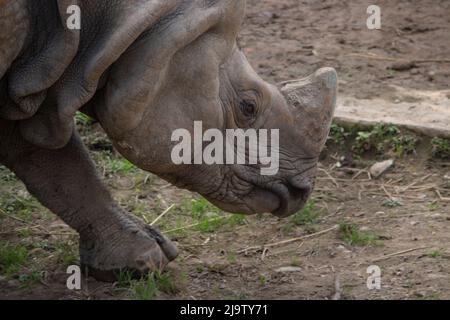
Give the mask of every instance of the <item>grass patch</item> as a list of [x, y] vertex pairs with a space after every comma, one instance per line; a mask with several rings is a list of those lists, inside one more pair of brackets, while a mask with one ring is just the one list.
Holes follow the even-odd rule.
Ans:
[[56, 243], [55, 249], [58, 261], [58, 263], [62, 264], [65, 267], [78, 264], [78, 256], [79, 258], [78, 250], [76, 244], [71, 241], [68, 241], [64, 242], [60, 241]]
[[88, 126], [88, 125], [92, 124], [93, 121], [92, 118], [85, 114], [81, 112], [76, 112], [75, 117], [75, 121], [77, 125], [84, 126]]
[[307, 233], [314, 233], [315, 231], [313, 224], [316, 224], [319, 220], [322, 213], [323, 209], [318, 209], [314, 200], [309, 200], [304, 207], [304, 208], [299, 211], [290, 217], [287, 223], [282, 227], [282, 231], [289, 233], [297, 226], [302, 226], [306, 227]]
[[[203, 198], [199, 198], [195, 199], [185, 199], [180, 206], [182, 212], [188, 212], [189, 216], [193, 220], [193, 224], [197, 223], [193, 229], [203, 233], [210, 233], [215, 232], [222, 227], [227, 226], [231, 228], [236, 226], [248, 224], [246, 216], [242, 214], [236, 214], [229, 216], [225, 216], [225, 213], [213, 205]], [[182, 221], [177, 227], [181, 227], [185, 224], [190, 224], [186, 221]]]
[[22, 287], [27, 287], [33, 284], [42, 282], [43, 276], [43, 272], [35, 270], [34, 270], [27, 274], [23, 274], [19, 275], [18, 279], [21, 284]]
[[433, 156], [440, 158], [446, 159], [450, 158], [450, 141], [446, 139], [438, 138], [436, 137], [431, 140], [432, 150]]
[[128, 173], [134, 170], [136, 168], [135, 167], [131, 162], [124, 158], [117, 158], [107, 157], [105, 164], [105, 168], [107, 173], [109, 174]]
[[363, 246], [378, 245], [379, 236], [371, 231], [361, 231], [357, 225], [353, 224], [345, 223], [341, 223], [339, 226], [339, 238], [349, 245], [356, 246]]
[[405, 155], [414, 153], [417, 148], [419, 141], [418, 136], [400, 129], [396, 126], [392, 124], [380, 124], [367, 128], [363, 128], [356, 126], [341, 126], [337, 124], [332, 124], [328, 141], [335, 144], [342, 144], [347, 141], [351, 144], [351, 148], [355, 156], [360, 156], [368, 152], [375, 152], [376, 154], [383, 155], [389, 154], [396, 157], [400, 157]]
[[301, 210], [293, 215], [290, 219], [292, 224], [296, 225], [297, 226], [302, 226], [315, 223], [318, 221], [321, 214], [322, 210], [316, 208], [316, 204], [314, 200], [309, 200], [302, 210]]
[[393, 199], [385, 199], [387, 200], [383, 201], [382, 206], [390, 208], [393, 208], [398, 207], [403, 205], [399, 200]]
[[17, 181], [15, 174], [5, 167], [1, 165], [0, 166], [0, 180], [4, 182], [13, 182]]
[[[46, 210], [41, 207], [33, 197], [26, 198], [12, 194], [6, 194], [0, 198], [0, 215], [2, 211], [7, 214], [15, 216], [23, 220], [28, 221], [32, 219], [33, 212], [45, 212]], [[42, 218], [47, 218], [46, 214]]]
[[18, 272], [22, 266], [26, 264], [28, 260], [28, 250], [24, 246], [18, 245], [11, 245], [8, 243], [0, 242], [0, 272], [4, 274], [12, 274]]
[[169, 273], [152, 272], [136, 280], [132, 272], [128, 271], [122, 271], [117, 274], [117, 279], [116, 286], [121, 287], [130, 287], [130, 298], [136, 300], [152, 300], [156, 298], [161, 292], [169, 294], [175, 294], [178, 290], [176, 285]]
[[442, 251], [438, 250], [434, 250], [427, 254], [428, 256], [428, 257], [437, 259], [442, 257], [443, 255]]

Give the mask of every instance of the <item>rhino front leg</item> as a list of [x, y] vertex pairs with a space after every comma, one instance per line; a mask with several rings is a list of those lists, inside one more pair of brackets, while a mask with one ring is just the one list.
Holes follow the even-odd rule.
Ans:
[[94, 165], [77, 133], [74, 134], [70, 141], [64, 148], [56, 150], [48, 150], [34, 147], [22, 139], [15, 125], [11, 122], [0, 121], [0, 147], [0, 161], [10, 168], [24, 182], [31, 194], [38, 198], [41, 203], [46, 206], [80, 234], [80, 253], [82, 266], [88, 268], [89, 274], [100, 280], [113, 281], [118, 270], [130, 270], [140, 274], [155, 270], [160, 270], [177, 256], [177, 249], [170, 241], [156, 230], [145, 224], [139, 219], [123, 212], [113, 200], [110, 194], [97, 175]]

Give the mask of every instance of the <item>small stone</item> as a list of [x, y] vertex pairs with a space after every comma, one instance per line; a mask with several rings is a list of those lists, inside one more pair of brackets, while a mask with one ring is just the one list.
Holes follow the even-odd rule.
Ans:
[[282, 267], [275, 270], [277, 272], [285, 273], [292, 272], [301, 272], [302, 270], [301, 268], [297, 267], [288, 266], [286, 267]]
[[408, 61], [401, 61], [403, 62], [398, 62], [391, 65], [388, 69], [394, 70], [397, 71], [407, 71], [412, 69], [416, 67], [416, 65], [414, 62]]
[[371, 167], [369, 171], [372, 176], [372, 177], [377, 178], [381, 176], [382, 175], [394, 165], [394, 160], [390, 159], [382, 162], [379, 162], [375, 164]]

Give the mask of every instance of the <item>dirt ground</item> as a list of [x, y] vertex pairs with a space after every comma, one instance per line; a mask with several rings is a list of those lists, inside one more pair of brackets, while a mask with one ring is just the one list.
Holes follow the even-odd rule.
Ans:
[[[230, 218], [195, 195], [175, 188], [158, 178], [132, 167], [112, 150], [98, 126], [80, 123], [80, 127], [101, 174], [123, 208], [151, 222], [168, 207], [175, 205], [156, 225], [178, 244], [181, 254], [165, 276], [156, 280], [157, 291], [150, 282], [129, 281], [125, 276], [115, 284], [101, 283], [91, 278], [84, 279], [81, 292], [66, 289], [66, 267], [77, 262], [77, 236], [69, 228], [30, 197], [20, 182], [6, 169], [0, 167], [0, 254], [12, 248], [21, 253], [8, 258], [14, 262], [0, 274], [0, 299], [212, 299], [450, 299], [450, 160], [432, 158], [429, 139], [423, 138], [411, 155], [397, 157], [395, 166], [379, 179], [371, 179], [366, 170], [374, 162], [392, 157], [391, 153], [367, 152], [359, 157], [352, 153], [353, 140], [330, 142], [322, 157], [315, 193], [307, 208], [293, 218], [283, 220], [267, 215]], [[448, 89], [450, 64], [439, 61], [431, 63], [419, 60], [439, 60], [450, 57], [450, 1], [427, 0], [419, 1], [376, 1], [382, 8], [382, 31], [368, 31], [365, 26], [369, 1], [249, 0], [247, 17], [240, 41], [251, 62], [263, 77], [275, 83], [304, 76], [323, 66], [334, 66], [340, 74], [341, 93], [362, 98], [392, 97], [391, 85], [431, 90]], [[381, 290], [368, 290], [367, 285], [367, 267], [377, 265], [381, 270]], [[418, 62], [404, 70], [391, 70], [394, 61], [373, 59], [372, 55]], [[355, 232], [344, 233], [349, 228]]]

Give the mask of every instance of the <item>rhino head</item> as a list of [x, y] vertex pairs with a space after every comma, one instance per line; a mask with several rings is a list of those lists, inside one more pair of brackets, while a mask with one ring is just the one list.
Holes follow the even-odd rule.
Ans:
[[[264, 81], [257, 75], [235, 42], [243, 17], [245, 1], [206, 1], [211, 4], [194, 10], [195, 2], [182, 8], [179, 14], [158, 25], [141, 37], [114, 65], [109, 73], [107, 83], [94, 100], [96, 115], [119, 151], [132, 162], [142, 169], [155, 173], [177, 186], [197, 192], [219, 207], [227, 211], [248, 214], [270, 212], [280, 217], [284, 217], [294, 213], [304, 205], [313, 188], [318, 158], [327, 138], [336, 100], [337, 80], [336, 72], [330, 68], [325, 68], [304, 79], [290, 82], [279, 89]], [[202, 121], [202, 130], [217, 129], [225, 134], [227, 129], [279, 130], [279, 145], [271, 152], [278, 152], [279, 158], [278, 169], [275, 174], [261, 175], [261, 164], [175, 164], [172, 158], [173, 149], [177, 143], [171, 138], [175, 130], [184, 129], [194, 135], [195, 121]], [[252, 146], [247, 144], [246, 154]]]
[[[315, 172], [319, 155], [327, 138], [336, 100], [337, 76], [333, 69], [321, 69], [307, 78], [289, 83], [279, 88], [265, 82], [255, 73], [237, 44], [237, 38], [245, 12], [245, 0], [154, 0], [100, 1], [60, 0], [48, 3], [48, 8], [40, 7], [33, 1], [20, 0], [36, 12], [35, 17], [54, 15], [37, 21], [50, 24], [47, 29], [53, 30], [50, 38], [41, 42], [41, 33], [35, 35], [34, 43], [43, 44], [39, 52], [29, 51], [10, 68], [8, 79], [10, 101], [0, 108], [0, 116], [10, 120], [20, 120], [20, 129], [24, 138], [38, 146], [56, 150], [67, 144], [73, 132], [73, 116], [79, 108], [98, 119], [118, 150], [138, 167], [156, 174], [178, 186], [200, 193], [213, 203], [227, 211], [243, 213], [271, 212], [281, 217], [291, 214], [302, 207], [313, 189]], [[172, 138], [175, 131], [182, 129], [195, 135], [195, 123], [200, 121], [204, 132], [214, 129], [225, 134], [229, 129], [236, 129], [277, 132], [277, 139], [268, 141], [266, 148], [277, 155], [276, 171], [267, 175], [261, 173], [265, 164], [261, 162], [252, 163], [178, 164], [173, 161], [172, 153], [177, 144]], [[83, 14], [81, 30], [69, 30], [61, 23], [67, 19], [66, 7], [78, 3]], [[249, 144], [242, 152], [245, 158], [256, 146]], [[194, 145], [192, 159], [198, 152]], [[32, 25], [31, 20], [23, 25]]]

